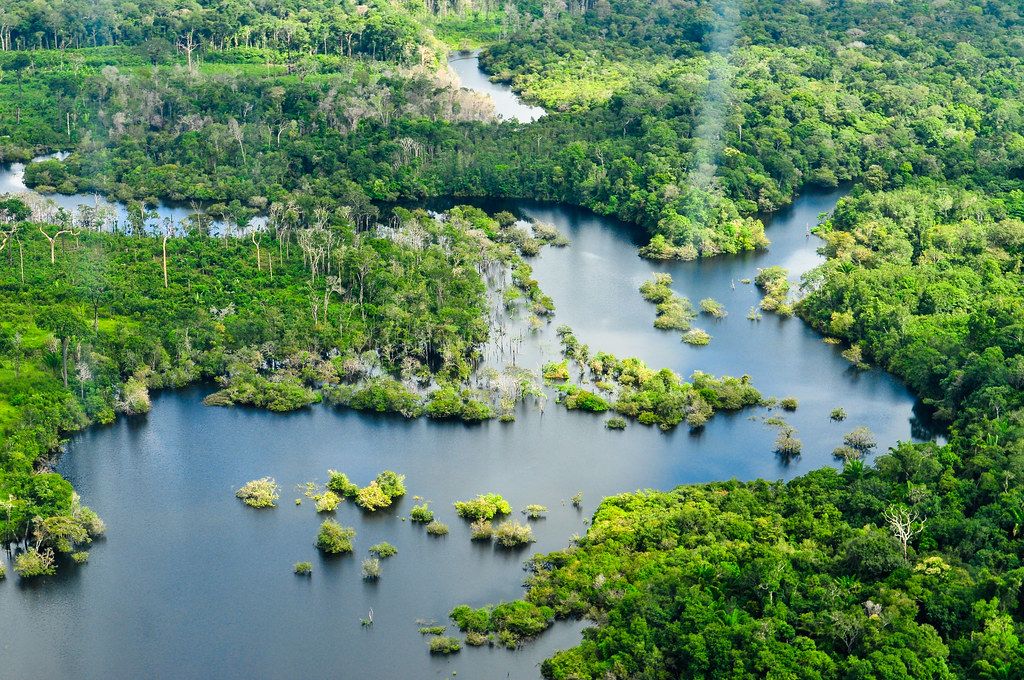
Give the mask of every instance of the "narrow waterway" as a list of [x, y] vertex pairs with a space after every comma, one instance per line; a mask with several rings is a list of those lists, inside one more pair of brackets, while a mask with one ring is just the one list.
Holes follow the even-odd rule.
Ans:
[[464, 88], [488, 94], [495, 103], [495, 112], [499, 118], [528, 123], [546, 115], [543, 108], [526, 104], [515, 94], [510, 86], [504, 83], [491, 82], [488, 75], [479, 68], [479, 50], [470, 52], [453, 52], [450, 56], [448, 62], [450, 69], [456, 74]]
[[[764, 409], [716, 415], [700, 433], [682, 427], [667, 433], [632, 423], [624, 432], [607, 432], [600, 416], [566, 412], [552, 403], [542, 412], [523, 408], [516, 423], [490, 422], [475, 426], [371, 415], [321, 406], [282, 416], [245, 408], [204, 408], [205, 386], [157, 394], [149, 416], [121, 419], [112, 426], [93, 428], [73, 438], [58, 468], [108, 524], [108, 537], [93, 547], [89, 565], [63, 567], [56, 578], [26, 583], [12, 576], [0, 584], [0, 678], [240, 677], [285, 678], [328, 676], [367, 678], [537, 678], [541, 659], [578, 641], [583, 623], [564, 623], [518, 651], [472, 647], [445, 658], [430, 656], [417, 621], [445, 622], [450, 607], [463, 602], [477, 605], [520, 597], [523, 562], [531, 552], [561, 549], [579, 532], [602, 497], [621, 492], [727, 478], [787, 478], [834, 462], [830, 452], [851, 428], [866, 424], [876, 433], [881, 448], [930, 433], [914, 414], [915, 399], [901, 383], [878, 370], [856, 371], [798, 319], [746, 320], [746, 312], [760, 297], [750, 283], [757, 268], [780, 263], [796, 276], [819, 262], [816, 239], [805, 231], [841, 194], [807, 194], [769, 223], [771, 251], [703, 262], [655, 264], [636, 257], [635, 229], [580, 209], [521, 201], [484, 204], [552, 223], [572, 240], [568, 249], [546, 248], [532, 262], [537, 280], [558, 306], [553, 323], [524, 339], [519, 364], [532, 369], [559, 353], [554, 327], [565, 322], [592, 348], [640, 358], [682, 373], [749, 374], [765, 395], [798, 397], [800, 409], [786, 416], [804, 442], [804, 455], [785, 463], [771, 451], [775, 432], [758, 420]], [[320, 520], [309, 501], [294, 506], [299, 483], [325, 480], [329, 468], [341, 470], [362, 485], [384, 468], [406, 474], [409, 495], [390, 510], [366, 515], [347, 502], [338, 509], [337, 520], [356, 529], [355, 554], [329, 560], [312, 547]], [[550, 507], [549, 517], [533, 524], [537, 542], [525, 551], [509, 552], [470, 542], [468, 525], [456, 516], [451, 502], [485, 492], [503, 493], [517, 509], [535, 502]], [[706, 348], [681, 344], [678, 333], [653, 329], [654, 307], [641, 299], [636, 288], [655, 271], [670, 271], [676, 290], [694, 300], [714, 296], [730, 313], [722, 320], [697, 319], [714, 338]], [[256, 512], [232, 496], [238, 485], [261, 476], [274, 476], [284, 489], [279, 508]], [[376, 584], [360, 579], [360, 563], [369, 546], [383, 539], [399, 548]], [[415, 496], [426, 498], [452, 533], [435, 539], [406, 519]], [[312, 579], [295, 577], [290, 567], [302, 559], [314, 563]], [[845, 423], [830, 422], [829, 411], [840, 405], [850, 414]], [[582, 511], [567, 502], [577, 490], [585, 493]], [[359, 625], [372, 607], [375, 624]]]

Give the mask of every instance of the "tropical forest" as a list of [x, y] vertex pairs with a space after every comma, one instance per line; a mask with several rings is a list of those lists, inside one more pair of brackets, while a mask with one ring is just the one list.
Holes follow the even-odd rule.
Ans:
[[1010, 0], [353, 0], [3, 0], [0, 8], [0, 678], [502, 678], [562, 680], [900, 680], [1024, 680], [1024, 5]]

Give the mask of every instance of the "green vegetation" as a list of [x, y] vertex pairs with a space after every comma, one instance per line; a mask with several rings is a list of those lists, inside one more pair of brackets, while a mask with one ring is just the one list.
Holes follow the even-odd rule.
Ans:
[[457, 514], [464, 519], [473, 520], [491, 520], [497, 515], [507, 515], [512, 513], [512, 507], [501, 495], [493, 493], [479, 495], [474, 499], [466, 501], [455, 501], [454, 506]]
[[701, 312], [709, 315], [715, 318], [725, 318], [728, 314], [723, 304], [712, 298], [705, 298], [700, 300], [699, 304]]
[[711, 335], [702, 329], [692, 328], [684, 333], [682, 336], [682, 341], [688, 344], [696, 346], [704, 346], [709, 344], [711, 340]]
[[830, 420], [837, 422], [841, 422], [845, 420], [848, 416], [848, 415], [845, 409], [841, 407], [835, 407], [830, 413]]
[[447, 631], [447, 626], [441, 625], [437, 625], [435, 626], [426, 626], [418, 628], [421, 635], [442, 635]]
[[279, 486], [273, 478], [265, 477], [248, 482], [236, 491], [236, 497], [242, 500], [245, 504], [255, 508], [269, 508], [276, 507], [276, 502], [279, 498]]
[[340, 503], [342, 498], [332, 491], [328, 490], [323, 493], [314, 496], [315, 508], [317, 513], [330, 512], [334, 512]]
[[790, 411], [794, 411], [798, 409], [799, 403], [798, 398], [790, 396], [781, 399], [779, 403], [783, 410]]
[[478, 541], [488, 541], [492, 539], [494, 531], [492, 523], [488, 520], [484, 519], [479, 519], [472, 522], [470, 526], [471, 534], [471, 540]]
[[777, 266], [759, 269], [754, 282], [764, 295], [759, 305], [760, 309], [769, 312], [774, 312], [783, 316], [790, 316], [793, 312], [792, 305], [787, 301], [790, 288], [787, 269]]
[[296, 575], [305, 576], [311, 576], [312, 572], [312, 565], [309, 561], [304, 561], [295, 563], [293, 567], [293, 571]]
[[[564, 355], [569, 357], [558, 366], [568, 379], [570, 358], [579, 370], [580, 378], [588, 376], [597, 388], [613, 394], [609, 399], [576, 385], [563, 385], [558, 388], [566, 396], [561, 402], [568, 408], [578, 408], [599, 412], [611, 409], [647, 425], [657, 425], [664, 430], [672, 429], [684, 420], [692, 427], [701, 427], [718, 409], [735, 410], [760, 403], [761, 395], [749, 382], [749, 377], [717, 379], [700, 372], [694, 372], [689, 384], [667, 368], [655, 372], [637, 358], [620, 359], [608, 353], [598, 352], [592, 356], [588, 346], [580, 343], [568, 326], [558, 328]], [[605, 426], [614, 429], [617, 422], [610, 425]], [[547, 378], [549, 367], [544, 367]]]
[[333, 519], [327, 519], [321, 525], [317, 536], [316, 547], [326, 554], [332, 554], [349, 553], [353, 551], [352, 541], [356, 534], [355, 529], [342, 526]]
[[529, 520], [536, 520], [544, 518], [548, 511], [548, 507], [538, 504], [529, 504], [523, 509], [522, 513], [526, 515]]
[[49, 549], [41, 550], [35, 547], [31, 547], [16, 555], [14, 562], [14, 571], [22, 578], [27, 579], [50, 575], [57, 573], [53, 551]]
[[446, 536], [449, 532], [449, 527], [440, 521], [434, 520], [427, 524], [425, 528], [427, 533], [433, 536]]
[[506, 520], [497, 526], [494, 530], [494, 537], [498, 544], [505, 548], [515, 548], [520, 547], [534, 541], [532, 530], [530, 526], [511, 520]]
[[621, 430], [625, 429], [627, 425], [627, 421], [623, 418], [618, 416], [614, 416], [605, 421], [605, 428], [612, 430]]
[[434, 514], [432, 510], [428, 508], [428, 503], [424, 503], [422, 504], [413, 506], [410, 511], [410, 517], [414, 522], [425, 523], [433, 522]]
[[544, 631], [553, 622], [554, 612], [550, 607], [536, 605], [531, 602], [520, 600], [477, 609], [472, 608], [467, 605], [459, 605], [450, 612], [450, 617], [460, 630], [468, 635], [474, 633], [479, 635], [495, 634], [501, 645], [512, 648]]
[[368, 552], [380, 559], [387, 559], [397, 554], [398, 552], [397, 548], [391, 544], [385, 541], [374, 545], [369, 548]]
[[363, 559], [361, 567], [362, 578], [365, 580], [375, 581], [380, 578], [382, 571], [380, 559], [374, 558]]
[[689, 300], [671, 290], [672, 276], [666, 273], [656, 273], [652, 279], [643, 283], [639, 289], [644, 299], [657, 305], [657, 316], [654, 322], [655, 327], [664, 330], [687, 330], [696, 314]]
[[430, 639], [429, 644], [429, 649], [431, 654], [437, 654], [446, 655], [456, 653], [461, 650], [461, 643], [457, 638], [445, 636], [438, 636]]

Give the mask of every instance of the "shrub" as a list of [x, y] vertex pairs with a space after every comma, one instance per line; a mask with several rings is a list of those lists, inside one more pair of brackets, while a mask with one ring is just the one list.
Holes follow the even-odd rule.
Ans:
[[392, 500], [374, 480], [367, 486], [360, 489], [356, 496], [355, 503], [362, 508], [371, 512], [391, 506]]
[[802, 449], [802, 444], [801, 440], [793, 436], [793, 430], [785, 430], [778, 435], [775, 442], [775, 451], [779, 454], [786, 457], [796, 456], [800, 454]]
[[376, 580], [380, 578], [382, 570], [380, 560], [376, 558], [367, 558], [362, 561], [362, 577], [366, 580]]
[[312, 572], [312, 564], [307, 561], [302, 561], [294, 564], [293, 570], [296, 575], [310, 576]]
[[350, 481], [346, 474], [333, 470], [328, 470], [329, 480], [326, 485], [329, 490], [340, 496], [354, 498], [359, 491], [359, 487]]
[[789, 396], [784, 398], [779, 402], [782, 408], [787, 411], [795, 411], [798, 407], [799, 402], [797, 398]]
[[877, 446], [876, 438], [869, 428], [861, 426], [848, 433], [844, 437], [844, 444], [847, 446], [856, 450], [862, 454], [867, 454]]
[[266, 508], [275, 507], [275, 502], [279, 497], [279, 486], [273, 478], [267, 477], [250, 481], [237, 490], [236, 497], [242, 500], [245, 504], [255, 508]]
[[531, 520], [535, 520], [543, 518], [548, 511], [548, 508], [542, 505], [536, 504], [528, 504], [522, 512]]
[[400, 497], [405, 495], [406, 491], [404, 484], [405, 476], [396, 473], [390, 470], [386, 470], [376, 475], [378, 476], [374, 479], [383, 492], [393, 499]]
[[71, 558], [77, 564], [81, 565], [87, 563], [90, 555], [88, 551], [79, 551], [72, 553]]
[[484, 519], [480, 519], [473, 522], [470, 527], [472, 540], [491, 540], [493, 533], [493, 527], [490, 521]]
[[6, 577], [6, 568], [3, 562], [0, 562], [0, 580], [4, 580]]
[[335, 511], [341, 501], [341, 497], [332, 491], [328, 490], [323, 493], [312, 496], [315, 503], [315, 508], [318, 513]]
[[385, 541], [374, 545], [369, 548], [368, 552], [379, 558], [384, 559], [391, 557], [397, 554], [397, 548], [391, 544]]
[[510, 548], [521, 546], [529, 543], [534, 540], [532, 530], [529, 526], [513, 521], [506, 521], [499, 525], [494, 533], [498, 543], [503, 547]]
[[861, 452], [851, 447], [845, 445], [837, 447], [833, 450], [833, 456], [839, 459], [841, 459], [847, 462], [860, 459], [862, 456]]
[[546, 606], [541, 606], [525, 600], [517, 600], [475, 610], [467, 605], [460, 605], [451, 610], [450, 617], [462, 631], [475, 637], [476, 643], [481, 644], [487, 640], [486, 633], [496, 633], [501, 644], [508, 647], [515, 647], [522, 639], [535, 637], [547, 629], [554, 619], [554, 610]]
[[485, 519], [492, 519], [498, 514], [507, 515], [511, 513], [512, 509], [510, 505], [500, 494], [481, 494], [475, 499], [467, 501], [455, 501], [454, 506], [458, 515], [463, 518], [472, 520]]
[[708, 314], [716, 318], [724, 318], [728, 314], [723, 305], [712, 298], [705, 298], [699, 301], [700, 308], [703, 313]]
[[446, 626], [440, 625], [434, 626], [426, 626], [418, 628], [421, 635], [443, 635], [447, 628]]
[[356, 534], [355, 530], [350, 527], [344, 527], [331, 518], [321, 523], [316, 543], [316, 547], [323, 552], [329, 554], [338, 554], [353, 551], [352, 540]]
[[582, 506], [583, 496], [583, 492], [579, 491], [570, 498], [571, 501], [574, 507], [579, 508]]
[[840, 407], [832, 409], [830, 413], [830, 420], [837, 422], [841, 422], [847, 418], [847, 413], [844, 408]]
[[466, 644], [473, 646], [481, 646], [489, 642], [489, 638], [485, 634], [473, 631], [466, 632]]
[[568, 360], [564, 360], [560, 362], [551, 362], [545, 363], [542, 369], [543, 378], [547, 380], [569, 380]]
[[683, 342], [691, 345], [700, 346], [708, 345], [710, 343], [711, 337], [705, 330], [693, 328], [683, 334], [682, 338]]
[[456, 653], [461, 650], [461, 643], [457, 638], [446, 636], [438, 636], [432, 638], [429, 643], [430, 653], [446, 655]]
[[561, 388], [565, 395], [563, 402], [564, 406], [570, 410], [581, 410], [596, 413], [607, 411], [611, 405], [602, 397], [594, 393], [574, 385], [570, 385]]
[[441, 522], [435, 520], [426, 525], [426, 530], [428, 534], [436, 536], [443, 536], [449, 534], [449, 529], [447, 525]]
[[617, 416], [610, 418], [605, 422], [605, 428], [615, 430], [620, 430], [625, 429], [627, 425], [627, 421], [624, 418]]
[[855, 344], [841, 353], [842, 356], [848, 361], [856, 366], [857, 368], [862, 370], [868, 367], [863, 358], [863, 352], [860, 346]]
[[34, 578], [39, 576], [55, 574], [56, 568], [52, 549], [45, 549], [41, 551], [35, 548], [31, 548], [17, 555], [14, 560], [14, 570], [21, 578]]
[[421, 505], [414, 505], [410, 512], [410, 518], [415, 522], [428, 523], [434, 520], [434, 512], [428, 508], [428, 503], [424, 503]]

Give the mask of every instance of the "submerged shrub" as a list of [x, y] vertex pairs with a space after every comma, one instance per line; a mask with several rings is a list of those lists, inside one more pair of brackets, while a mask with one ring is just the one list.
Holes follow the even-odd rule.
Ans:
[[699, 301], [700, 308], [703, 313], [708, 314], [716, 318], [723, 318], [727, 316], [727, 312], [722, 304], [712, 298], [705, 298]]
[[14, 570], [20, 577], [28, 579], [46, 575], [52, 575], [56, 572], [56, 568], [53, 551], [49, 548], [41, 550], [34, 548], [29, 549], [17, 555], [14, 560]]
[[522, 512], [530, 519], [535, 520], [540, 519], [544, 517], [548, 511], [548, 507], [538, 504], [528, 504]]
[[682, 337], [683, 342], [691, 345], [700, 346], [709, 345], [711, 338], [710, 334], [703, 330], [694, 328], [687, 331]]
[[341, 501], [341, 497], [332, 491], [328, 490], [321, 494], [314, 495], [313, 499], [315, 503], [315, 508], [318, 513], [335, 511]]
[[355, 502], [362, 508], [371, 512], [391, 506], [392, 500], [374, 480], [367, 486], [360, 489], [357, 494]]
[[790, 396], [785, 398], [781, 399], [780, 404], [783, 409], [787, 411], [795, 411], [798, 407], [798, 398]]
[[434, 626], [428, 626], [420, 627], [418, 632], [422, 635], [443, 635], [447, 628], [446, 626], [440, 625]]
[[76, 564], [81, 565], [87, 563], [90, 555], [89, 551], [79, 551], [72, 553], [71, 558]]
[[370, 547], [368, 551], [369, 552], [379, 558], [384, 559], [391, 557], [397, 554], [397, 548], [388, 542], [384, 541]]
[[267, 477], [250, 481], [236, 491], [236, 497], [242, 500], [245, 504], [255, 508], [266, 508], [275, 507], [275, 502], [279, 497], [279, 486], [273, 478]]
[[512, 512], [511, 506], [501, 495], [492, 493], [480, 495], [475, 499], [467, 501], [455, 501], [454, 506], [458, 515], [463, 518], [472, 520], [485, 519], [492, 519], [498, 514], [507, 515]]
[[864, 426], [860, 426], [845, 435], [844, 440], [845, 445], [856, 450], [862, 454], [867, 454], [877, 446], [877, 441], [870, 429]]
[[546, 630], [551, 624], [554, 618], [554, 610], [546, 606], [539, 606], [524, 599], [499, 604], [495, 606], [474, 609], [466, 605], [459, 605], [450, 612], [450, 617], [467, 636], [474, 635], [477, 642], [482, 645], [487, 639], [486, 634], [490, 633], [497, 634], [498, 640], [504, 646], [515, 647], [524, 639], [535, 637]]
[[779, 454], [785, 457], [791, 457], [799, 455], [802, 449], [802, 444], [801, 440], [795, 437], [792, 430], [785, 430], [778, 435], [775, 442], [775, 451]]
[[626, 429], [627, 423], [624, 418], [617, 416], [610, 418], [605, 422], [605, 426], [607, 429], [618, 430]]
[[446, 636], [439, 636], [431, 639], [429, 643], [430, 653], [446, 655], [459, 652], [461, 648], [461, 643], [457, 638]]
[[354, 498], [359, 491], [359, 487], [350, 481], [346, 474], [333, 470], [328, 470], [329, 478], [326, 486], [331, 491], [340, 496]]
[[521, 546], [529, 543], [534, 540], [532, 530], [529, 526], [510, 520], [499, 525], [494, 533], [497, 542], [503, 547], [510, 548]]
[[306, 561], [294, 563], [293, 570], [296, 575], [309, 576], [312, 572], [312, 563]]
[[414, 505], [410, 511], [410, 517], [414, 522], [427, 523], [433, 521], [434, 517], [433, 511], [429, 509], [427, 502], [420, 505]]
[[480, 519], [473, 522], [470, 526], [472, 540], [491, 540], [493, 533], [493, 527], [490, 521], [484, 519]]
[[574, 385], [568, 385], [560, 388], [564, 394], [563, 405], [570, 410], [581, 410], [596, 413], [607, 411], [611, 405], [602, 397], [594, 393]]
[[355, 529], [350, 527], [344, 527], [331, 518], [321, 523], [316, 543], [316, 547], [323, 552], [329, 554], [338, 554], [353, 551], [352, 540], [356, 534]]
[[377, 475], [374, 480], [384, 493], [389, 496], [392, 500], [405, 495], [406, 491], [404, 484], [405, 476], [394, 472], [390, 470], [385, 470]]
[[830, 418], [832, 421], [841, 422], [847, 418], [847, 413], [844, 408], [841, 407], [833, 408], [830, 414]]
[[426, 530], [428, 534], [436, 536], [443, 536], [449, 534], [449, 529], [447, 525], [439, 521], [435, 520], [426, 525]]
[[583, 493], [584, 492], [580, 491], [570, 497], [573, 506], [577, 508], [581, 507], [583, 499]]
[[363, 560], [361, 570], [362, 568], [362, 577], [366, 580], [378, 580], [382, 572], [380, 560], [376, 558], [368, 558]]

